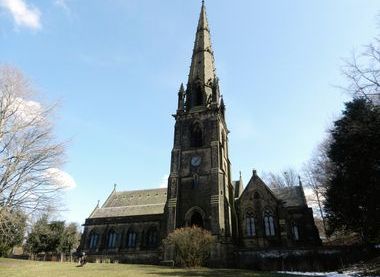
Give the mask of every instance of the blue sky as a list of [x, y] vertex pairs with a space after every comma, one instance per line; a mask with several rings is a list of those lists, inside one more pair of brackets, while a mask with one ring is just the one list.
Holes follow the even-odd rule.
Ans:
[[[56, 133], [59, 140], [68, 140], [67, 161], [64, 170], [74, 178], [77, 187], [65, 192], [67, 211], [61, 215], [68, 220], [83, 223], [99, 199], [103, 203], [116, 182], [118, 191], [159, 187], [169, 172], [170, 152], [172, 147], [174, 120], [171, 116], [176, 110], [177, 92], [181, 82], [186, 84], [195, 32], [201, 1], [175, 0], [160, 1], [148, 0], [0, 0], [0, 62], [17, 66], [32, 80], [35, 88], [40, 92], [39, 100], [48, 103], [59, 101], [60, 107], [56, 117]], [[230, 156], [234, 178], [242, 171], [244, 182], [249, 181], [253, 167], [260, 172], [279, 172], [288, 167], [302, 168], [319, 142], [323, 139], [330, 124], [339, 114], [348, 96], [335, 87], [346, 84], [340, 73], [343, 58], [349, 57], [353, 51], [368, 43], [377, 35], [376, 20], [380, 6], [378, 0], [261, 1], [245, 0], [207, 0], [206, 4], [218, 74], [227, 109], [227, 122], [231, 132], [229, 138]]]

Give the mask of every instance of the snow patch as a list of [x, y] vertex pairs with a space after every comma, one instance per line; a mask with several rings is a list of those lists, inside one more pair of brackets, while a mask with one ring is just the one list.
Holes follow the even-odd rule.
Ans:
[[333, 277], [349, 277], [358, 276], [360, 275], [356, 272], [346, 272], [342, 273], [334, 272], [306, 272], [288, 271], [277, 271], [277, 273], [293, 275], [304, 276], [314, 276]]

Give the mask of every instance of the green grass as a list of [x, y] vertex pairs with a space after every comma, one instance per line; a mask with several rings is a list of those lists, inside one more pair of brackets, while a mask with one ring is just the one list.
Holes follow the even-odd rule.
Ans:
[[89, 263], [82, 267], [77, 267], [77, 264], [73, 263], [47, 262], [41, 262], [20, 260], [0, 258], [0, 276], [9, 277], [27, 276], [40, 277], [90, 277], [99, 277], [103, 276], [112, 277], [157, 277], [174, 276], [185, 277], [189, 276], [222, 277], [280, 277], [286, 275], [277, 274], [266, 272], [256, 272], [247, 270], [227, 269], [211, 269], [205, 268], [191, 269], [173, 268], [157, 266], [124, 264], [99, 264]]

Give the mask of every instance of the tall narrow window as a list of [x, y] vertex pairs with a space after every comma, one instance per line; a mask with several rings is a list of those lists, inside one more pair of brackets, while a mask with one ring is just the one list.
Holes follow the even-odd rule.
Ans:
[[255, 219], [252, 213], [247, 213], [246, 218], [246, 229], [247, 235], [248, 237], [252, 237], [256, 235], [255, 223]]
[[293, 224], [292, 227], [293, 239], [296, 241], [300, 240], [299, 239], [299, 229], [297, 225]]
[[264, 222], [265, 232], [266, 236], [273, 236], [275, 235], [275, 231], [274, 218], [272, 214], [268, 209], [264, 214]]
[[136, 239], [137, 235], [136, 232], [132, 231], [128, 231], [127, 238], [127, 247], [130, 248], [135, 248], [136, 246]]
[[99, 236], [96, 232], [91, 232], [89, 239], [89, 248], [92, 249], [96, 249], [98, 244]]
[[198, 147], [202, 146], [203, 142], [202, 134], [202, 130], [200, 124], [198, 123], [194, 123], [191, 129], [191, 146], [194, 147]]
[[116, 247], [117, 237], [117, 233], [113, 230], [111, 230], [110, 232], [109, 230], [107, 242], [107, 247], [111, 249]]

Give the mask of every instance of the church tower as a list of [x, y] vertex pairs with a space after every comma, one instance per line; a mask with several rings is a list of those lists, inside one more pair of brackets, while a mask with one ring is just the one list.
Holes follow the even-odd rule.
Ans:
[[178, 107], [175, 116], [174, 144], [171, 156], [171, 162], [170, 175], [168, 181], [168, 198], [166, 210], [167, 233], [172, 232], [175, 228], [196, 225], [203, 227], [219, 238], [219, 241], [230, 241], [232, 236], [232, 222], [233, 196], [231, 178], [230, 162], [228, 156], [228, 131], [225, 119], [225, 107], [220, 94], [218, 80], [216, 74], [210, 36], [210, 32], [207, 20], [205, 5], [202, 3], [195, 39], [188, 82], [186, 88], [181, 84], [178, 94]]

